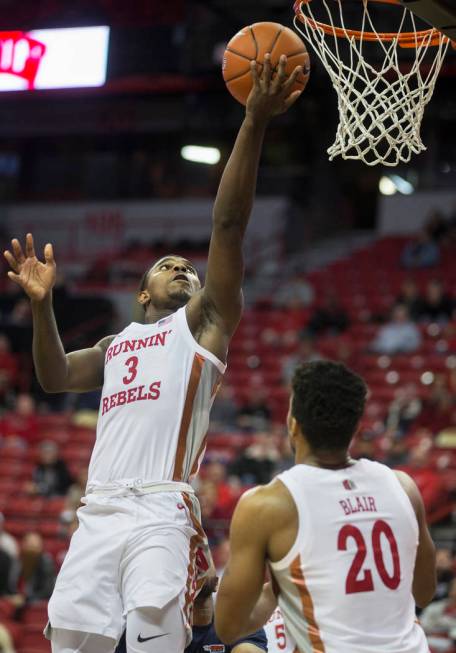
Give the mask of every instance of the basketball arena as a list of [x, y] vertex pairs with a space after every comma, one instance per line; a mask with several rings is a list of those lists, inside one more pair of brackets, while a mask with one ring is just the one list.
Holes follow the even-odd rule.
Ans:
[[[28, 1], [4, 0], [0, 18], [0, 232], [2, 248], [0, 291], [0, 653], [113, 652], [126, 628], [126, 650], [174, 653], [188, 651], [318, 653], [456, 653], [456, 46], [456, 6], [452, 0], [236, 0]], [[230, 561], [230, 524], [244, 494], [305, 463], [325, 468], [328, 475], [340, 473], [339, 458], [312, 457], [295, 439], [306, 434], [295, 403], [300, 384], [296, 369], [319, 370], [354, 383], [362, 377], [367, 388], [349, 450], [350, 466], [360, 460], [381, 463], [386, 480], [403, 471], [419, 490], [424, 508], [419, 538], [428, 528], [435, 547], [435, 585], [431, 598], [411, 607], [423, 640], [396, 639], [390, 623], [378, 636], [388, 644], [360, 643], [337, 649], [337, 613], [326, 620], [309, 569], [290, 566], [303, 611], [303, 637], [281, 584], [262, 639], [235, 645], [221, 613], [236, 604], [232, 574], [221, 580], [228, 563], [236, 569], [237, 552]], [[369, 603], [371, 626], [406, 577], [401, 541], [384, 515], [374, 523], [372, 556], [357, 525], [339, 531], [333, 556], [347, 554], [347, 589], [353, 612]], [[134, 552], [125, 554], [133, 526], [119, 524], [128, 501], [154, 502], [170, 515], [173, 492], [179, 492], [175, 521], [184, 535], [182, 588], [158, 598], [151, 587], [167, 588], [168, 577], [179, 576], [180, 558], [168, 560], [166, 548], [182, 551], [166, 530], [164, 557], [130, 572]], [[199, 559], [209, 547], [221, 588], [215, 609], [216, 640], [196, 647], [197, 601], [209, 566]], [[373, 490], [357, 496], [358, 477], [341, 477], [340, 518], [366, 525], [381, 508]], [[153, 619], [143, 608], [163, 609], [176, 598], [185, 644], [160, 644]], [[113, 581], [97, 580], [104, 549], [124, 533]], [[83, 515], [116, 501], [119, 506], [96, 534]], [[88, 615], [85, 573], [93, 578], [92, 593], [106, 611]], [[280, 578], [282, 553], [265, 564], [264, 580]], [[65, 631], [89, 633], [82, 643], [57, 639]], [[93, 534], [95, 544], [82, 543], [81, 528]], [[420, 583], [412, 558], [413, 597]], [[315, 399], [326, 407], [325, 385]], [[109, 604], [111, 582], [117, 603]]]

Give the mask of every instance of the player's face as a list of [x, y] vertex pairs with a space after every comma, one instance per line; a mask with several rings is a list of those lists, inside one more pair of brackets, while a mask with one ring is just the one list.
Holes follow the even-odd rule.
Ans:
[[151, 301], [153, 305], [159, 308], [177, 308], [185, 305], [189, 300], [193, 294], [199, 290], [201, 286], [195, 267], [186, 259], [179, 257], [165, 257], [156, 263], [149, 272], [146, 290], [140, 294], [140, 302], [141, 300], [141, 295], [146, 296], [146, 301]]

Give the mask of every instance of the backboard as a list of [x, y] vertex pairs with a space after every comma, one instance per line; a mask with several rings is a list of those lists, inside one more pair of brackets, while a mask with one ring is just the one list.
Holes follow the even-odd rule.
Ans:
[[456, 42], [456, 0], [400, 0], [400, 2], [415, 14], [426, 22], [432, 25]]

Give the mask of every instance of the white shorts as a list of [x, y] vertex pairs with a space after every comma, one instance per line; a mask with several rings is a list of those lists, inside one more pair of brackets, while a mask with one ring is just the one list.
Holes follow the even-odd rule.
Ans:
[[196, 559], [199, 547], [204, 547], [204, 534], [200, 525], [198, 501], [193, 494], [178, 492], [158, 492], [160, 493], [120, 496], [101, 496], [91, 493], [83, 499], [84, 506], [78, 510], [79, 526], [73, 536], [48, 606], [49, 624], [45, 634], [51, 639], [53, 627], [102, 635], [118, 641], [124, 629], [126, 616], [129, 611], [141, 607], [161, 608], [178, 596], [189, 638], [191, 638], [191, 609], [197, 586]]

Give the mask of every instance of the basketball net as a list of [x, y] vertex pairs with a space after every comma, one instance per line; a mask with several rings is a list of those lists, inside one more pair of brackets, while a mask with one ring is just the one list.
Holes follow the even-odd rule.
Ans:
[[[412, 156], [426, 150], [421, 138], [420, 131], [424, 110], [431, 98], [450, 40], [435, 30], [417, 31], [414, 15], [404, 7], [398, 33], [379, 33], [373, 24], [368, 7], [368, 0], [362, 0], [363, 9], [361, 29], [357, 31], [346, 28], [343, 15], [342, 0], [329, 0], [336, 8], [338, 26], [326, 0], [319, 0], [324, 6], [328, 16], [328, 25], [317, 21], [309, 1], [295, 3], [295, 27], [312, 46], [326, 69], [338, 96], [339, 123], [334, 143], [327, 151], [331, 160], [338, 156], [347, 159], [361, 160], [368, 165], [396, 166], [401, 162], [409, 162]], [[413, 61], [407, 63], [407, 71], [402, 73], [398, 54], [400, 48], [415, 48], [416, 56]], [[384, 62], [370, 63], [366, 58], [370, 45], [367, 41], [380, 45]], [[413, 32], [403, 33], [407, 21], [411, 21]], [[348, 44], [341, 55], [340, 38]]]

